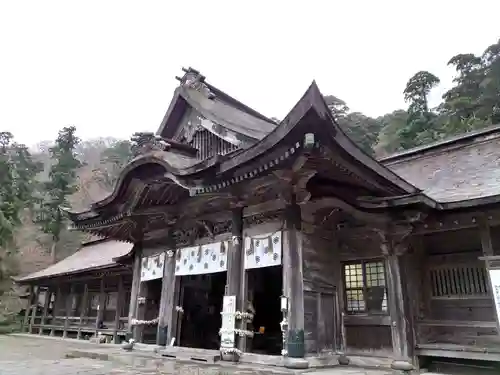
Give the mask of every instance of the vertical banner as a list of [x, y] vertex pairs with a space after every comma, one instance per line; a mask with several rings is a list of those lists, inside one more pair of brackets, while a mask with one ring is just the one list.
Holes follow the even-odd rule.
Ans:
[[235, 344], [235, 324], [236, 302], [236, 296], [224, 296], [223, 299], [222, 324], [221, 331], [221, 348], [234, 348]]

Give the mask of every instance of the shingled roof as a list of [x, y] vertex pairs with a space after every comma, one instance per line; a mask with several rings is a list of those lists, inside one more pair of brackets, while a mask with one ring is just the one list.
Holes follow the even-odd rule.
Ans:
[[25, 283], [36, 280], [52, 277], [79, 273], [90, 270], [110, 268], [118, 265], [113, 259], [126, 255], [132, 251], [133, 244], [111, 240], [99, 240], [85, 244], [74, 254], [46, 268], [15, 280], [20, 283]]
[[496, 126], [473, 132], [422, 147], [413, 149], [378, 160], [400, 176], [423, 191], [424, 194], [440, 203], [446, 203], [463, 201], [500, 195], [500, 126]]

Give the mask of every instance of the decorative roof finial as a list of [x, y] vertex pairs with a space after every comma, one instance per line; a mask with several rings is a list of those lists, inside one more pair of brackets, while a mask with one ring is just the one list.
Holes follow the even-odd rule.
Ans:
[[193, 89], [203, 94], [210, 99], [214, 99], [215, 95], [208, 87], [205, 83], [205, 76], [203, 75], [197, 70], [191, 67], [187, 68], [182, 68], [184, 73], [183, 77], [176, 77], [177, 80], [181, 82], [181, 86]]

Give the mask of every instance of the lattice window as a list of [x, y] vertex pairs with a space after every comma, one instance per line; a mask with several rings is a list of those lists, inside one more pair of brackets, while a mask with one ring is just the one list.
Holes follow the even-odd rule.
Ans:
[[348, 313], [383, 313], [387, 312], [387, 294], [384, 262], [380, 260], [373, 260], [371, 261], [361, 261], [354, 263], [348, 263], [344, 264], [345, 294], [346, 309]]
[[449, 298], [459, 298], [465, 296], [487, 296], [489, 293], [487, 273], [486, 269], [482, 264], [472, 265], [465, 264], [463, 265], [452, 265], [432, 268], [429, 270], [432, 295], [433, 299], [442, 297]]
[[216, 155], [224, 155], [231, 152], [239, 148], [220, 138], [207, 130], [201, 130], [196, 132], [193, 136], [192, 140], [189, 144], [194, 148], [198, 149], [198, 159], [203, 160]]

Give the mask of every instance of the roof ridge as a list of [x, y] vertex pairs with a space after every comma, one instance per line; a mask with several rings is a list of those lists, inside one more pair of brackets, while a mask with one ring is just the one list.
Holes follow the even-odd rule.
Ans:
[[187, 76], [192, 75], [197, 76], [200, 81], [210, 90], [217, 100], [224, 102], [233, 107], [239, 109], [244, 112], [254, 117], [260, 118], [261, 120], [275, 124], [276, 122], [252, 108], [218, 88], [211, 84], [206, 82], [206, 77], [203, 75], [196, 69], [190, 67], [188, 68], [181, 68], [185, 75], [182, 77], [177, 77], [175, 78], [181, 82], [185, 82]]
[[[438, 141], [427, 144], [428, 145], [419, 146], [395, 153], [391, 155], [380, 158], [377, 158], [377, 161], [383, 164], [390, 164], [408, 159], [409, 157], [418, 158], [428, 156], [429, 153], [435, 151], [445, 151], [454, 146], [460, 146], [464, 147], [472, 143], [476, 143], [475, 138], [483, 137], [492, 134], [500, 136], [500, 124], [491, 126], [481, 129], [460, 134]], [[463, 143], [463, 145], [459, 144]]]

